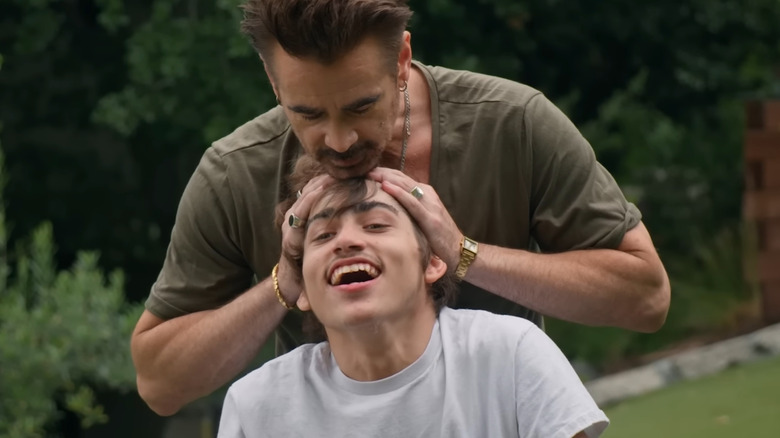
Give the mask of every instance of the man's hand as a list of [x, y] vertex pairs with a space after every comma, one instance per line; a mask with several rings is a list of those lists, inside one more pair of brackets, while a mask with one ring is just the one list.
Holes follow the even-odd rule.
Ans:
[[[320, 199], [324, 189], [336, 181], [333, 177], [326, 175], [320, 175], [310, 180], [300, 192], [300, 195], [291, 207], [286, 211], [281, 228], [282, 236], [282, 256], [280, 260], [278, 272], [279, 288], [288, 303], [295, 303], [302, 292], [302, 280], [294, 268], [295, 264], [300, 264], [301, 260], [307, 220], [316, 201]], [[290, 218], [293, 214], [302, 223], [294, 228], [290, 225]]]
[[[131, 349], [136, 371], [139, 394], [155, 412], [161, 415], [172, 415], [184, 405], [215, 390], [237, 375], [255, 356], [288, 311], [278, 303], [271, 278], [266, 278], [231, 302], [219, 308], [192, 313], [164, 321], [146, 310], [139, 320], [132, 336]], [[286, 221], [282, 227], [283, 239], [283, 254], [278, 271], [279, 287], [287, 303], [295, 303], [301, 291], [301, 285], [293, 264], [299, 262], [295, 248], [302, 248], [305, 227], [292, 229]], [[322, 191], [333, 180], [329, 177], [318, 177], [309, 182], [302, 191], [302, 195], [286, 213], [285, 220], [293, 213], [305, 220]]]
[[[553, 254], [537, 254], [521, 249], [505, 248], [481, 243], [479, 255], [469, 269], [466, 278], [469, 283], [545, 315], [581, 324], [600, 326], [612, 326], [645, 332], [657, 331], [664, 323], [670, 303], [670, 290], [668, 277], [645, 226], [641, 223], [627, 231], [617, 249], [572, 250]], [[396, 198], [412, 215], [428, 238], [435, 254], [444, 260], [452, 271], [458, 264], [462, 234], [431, 186], [419, 183], [397, 170], [378, 168], [369, 173], [369, 177], [382, 183], [382, 189]], [[410, 192], [416, 185], [424, 191], [423, 196], [417, 199]]]
[[[432, 186], [417, 182], [402, 172], [394, 169], [380, 167], [369, 172], [368, 177], [381, 183], [382, 189], [392, 196], [410, 213], [422, 230], [432, 247], [433, 253], [445, 261], [450, 271], [454, 270], [460, 260], [460, 244], [463, 234], [454, 221]], [[414, 187], [418, 187], [424, 192], [419, 199], [412, 195], [411, 192]]]

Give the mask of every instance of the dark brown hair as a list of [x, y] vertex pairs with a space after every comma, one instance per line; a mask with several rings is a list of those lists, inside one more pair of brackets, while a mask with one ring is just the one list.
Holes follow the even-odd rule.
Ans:
[[[368, 186], [364, 177], [357, 177], [338, 181], [325, 189], [322, 196], [331, 196], [335, 206], [335, 217], [375, 194], [378, 189], [375, 185]], [[293, 172], [288, 179], [292, 193], [276, 207], [276, 225], [281, 226], [285, 213], [295, 201], [294, 193], [303, 188], [310, 179], [325, 172], [318, 162], [307, 155], [302, 155], [297, 161]], [[453, 271], [448, 269], [446, 273], [429, 287], [428, 291], [433, 300], [434, 308], [437, 314], [445, 305], [454, 305], [457, 293], [457, 285]], [[420, 250], [420, 261], [423, 267], [427, 267], [433, 253], [429, 243], [416, 221], [409, 215]], [[305, 313], [309, 315], [304, 319], [304, 331], [313, 343], [324, 340], [324, 329], [311, 311]], [[302, 248], [295, 248], [294, 254], [288, 255], [295, 261], [296, 275], [301, 280]]]
[[274, 46], [277, 42], [285, 52], [296, 58], [310, 58], [326, 65], [335, 62], [369, 37], [375, 38], [385, 52], [390, 74], [395, 72], [403, 33], [412, 14], [405, 0], [249, 0], [240, 7], [245, 11], [240, 30], [248, 36], [253, 46], [268, 66], [272, 64], [271, 56]]

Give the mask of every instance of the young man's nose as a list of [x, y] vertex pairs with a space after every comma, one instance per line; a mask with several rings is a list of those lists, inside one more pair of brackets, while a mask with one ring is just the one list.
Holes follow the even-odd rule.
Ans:
[[351, 127], [337, 124], [331, 124], [327, 129], [325, 136], [325, 144], [330, 148], [340, 153], [346, 152], [351, 146], [357, 142], [358, 138], [357, 134]]
[[365, 246], [365, 242], [362, 233], [354, 226], [343, 227], [336, 235], [334, 245], [334, 251], [338, 252], [351, 251], [357, 251], [362, 250]]

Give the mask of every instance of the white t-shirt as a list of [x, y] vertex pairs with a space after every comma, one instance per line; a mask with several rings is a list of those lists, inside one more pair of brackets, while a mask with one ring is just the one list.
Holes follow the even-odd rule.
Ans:
[[524, 319], [475, 310], [443, 308], [425, 351], [418, 360], [396, 374], [378, 381], [362, 382], [350, 379], [340, 371], [331, 353], [327, 342], [304, 345], [265, 364], [233, 384], [225, 397], [218, 438], [303, 437], [422, 437], [477, 437], [570, 438], [584, 429], [589, 437], [598, 437], [608, 425], [608, 419], [597, 406], [560, 350], [538, 327]]

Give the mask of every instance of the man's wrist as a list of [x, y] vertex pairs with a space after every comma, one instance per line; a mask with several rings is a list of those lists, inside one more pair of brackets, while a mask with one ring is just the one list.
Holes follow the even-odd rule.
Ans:
[[291, 310], [295, 308], [295, 304], [290, 304], [284, 297], [281, 292], [279, 285], [279, 280], [277, 275], [279, 266], [278, 262], [272, 270], [272, 279], [273, 283], [274, 291], [278, 300], [282, 306], [286, 308], [287, 310]]
[[478, 242], [463, 235], [461, 239], [459, 260], [455, 270], [455, 276], [459, 281], [464, 279], [470, 266], [477, 256], [478, 250]]

